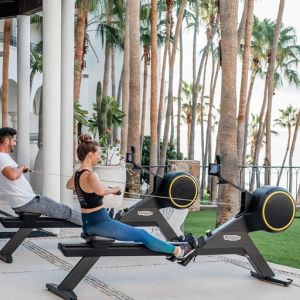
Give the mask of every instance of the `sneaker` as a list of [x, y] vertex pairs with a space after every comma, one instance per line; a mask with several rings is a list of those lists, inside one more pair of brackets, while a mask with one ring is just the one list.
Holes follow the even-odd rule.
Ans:
[[192, 248], [189, 244], [185, 244], [180, 246], [181, 250], [179, 254], [177, 256], [176, 254], [176, 259], [179, 260], [183, 260], [190, 256], [195, 250], [196, 249]]

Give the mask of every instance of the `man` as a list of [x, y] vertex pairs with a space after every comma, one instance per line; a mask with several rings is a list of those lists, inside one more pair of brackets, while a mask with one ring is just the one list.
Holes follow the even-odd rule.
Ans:
[[37, 213], [47, 216], [67, 220], [80, 225], [82, 224], [80, 212], [76, 211], [65, 205], [57, 202], [51, 199], [46, 196], [42, 196], [34, 193], [30, 184], [23, 174], [29, 171], [29, 167], [24, 165], [19, 165], [10, 157], [9, 153], [13, 152], [16, 145], [16, 130], [8, 127], [0, 128], [0, 193], [1, 197], [8, 201], [16, 213], [26, 212]]

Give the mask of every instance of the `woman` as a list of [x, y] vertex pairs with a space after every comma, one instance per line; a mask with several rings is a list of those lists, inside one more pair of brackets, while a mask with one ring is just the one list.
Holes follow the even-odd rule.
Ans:
[[191, 254], [194, 250], [189, 245], [175, 246], [169, 243], [162, 241], [143, 229], [133, 227], [113, 219], [108, 215], [107, 211], [103, 206], [103, 196], [111, 194], [116, 194], [120, 193], [120, 187], [116, 186], [112, 188], [107, 188], [102, 185], [97, 175], [92, 171], [93, 167], [97, 164], [100, 159], [100, 148], [97, 142], [93, 141], [90, 135], [86, 134], [82, 134], [79, 138], [80, 143], [77, 149], [77, 155], [81, 163], [80, 167], [68, 181], [66, 187], [69, 189], [75, 189], [78, 198], [80, 203], [83, 223], [83, 230], [86, 235], [96, 235], [110, 237], [122, 241], [128, 241], [141, 242], [148, 248], [152, 250], [174, 255], [178, 260], [182, 260]]

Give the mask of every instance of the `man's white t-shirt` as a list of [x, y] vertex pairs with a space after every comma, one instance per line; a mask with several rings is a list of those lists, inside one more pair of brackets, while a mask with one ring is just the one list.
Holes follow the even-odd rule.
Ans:
[[0, 198], [8, 202], [14, 208], [19, 207], [24, 205], [37, 196], [33, 191], [31, 186], [23, 174], [17, 179], [13, 181], [8, 179], [3, 175], [2, 170], [6, 167], [18, 167], [17, 163], [11, 158], [9, 154], [0, 152]]

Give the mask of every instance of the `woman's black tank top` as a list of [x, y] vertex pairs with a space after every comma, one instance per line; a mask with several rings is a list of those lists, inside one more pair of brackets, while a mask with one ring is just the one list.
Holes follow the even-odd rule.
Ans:
[[76, 171], [75, 174], [74, 179], [75, 189], [81, 208], [87, 208], [85, 209], [94, 208], [103, 205], [103, 196], [98, 195], [95, 193], [88, 193], [82, 190], [80, 186], [80, 178], [82, 174], [86, 171], [90, 172], [89, 170], [85, 169], [84, 169], [80, 171]]

